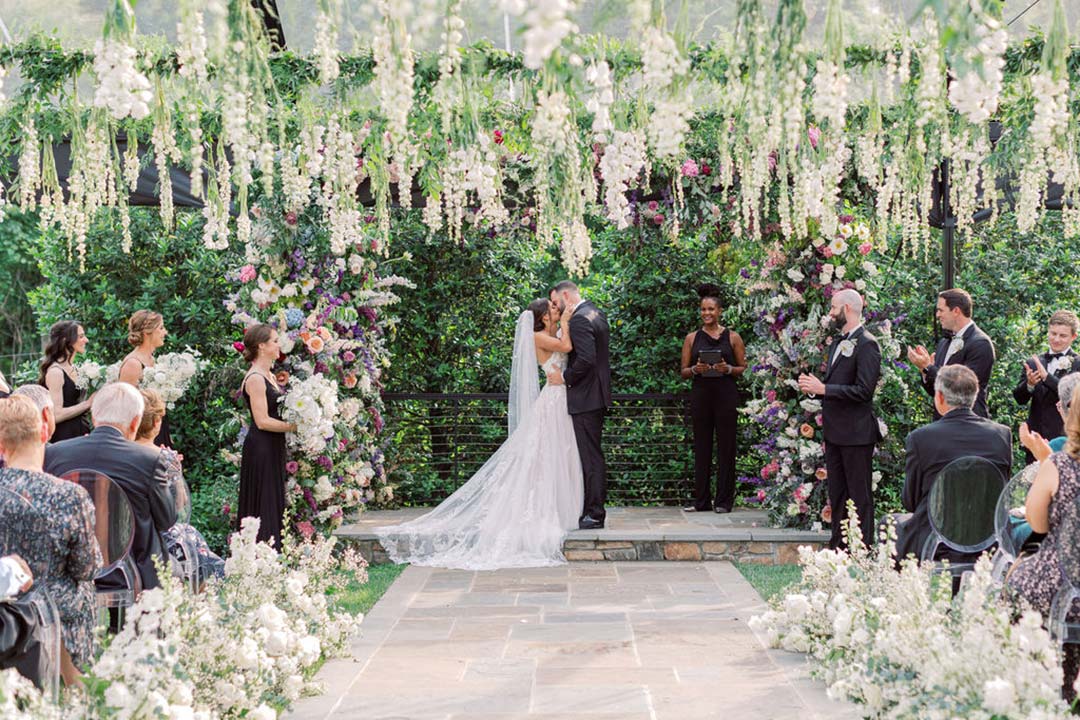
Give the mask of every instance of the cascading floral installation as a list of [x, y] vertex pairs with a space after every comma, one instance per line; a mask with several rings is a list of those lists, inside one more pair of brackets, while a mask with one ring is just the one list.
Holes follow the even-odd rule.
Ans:
[[[765, 237], [773, 242], [765, 258], [740, 271], [740, 289], [743, 314], [755, 318], [754, 336], [747, 349], [754, 386], [753, 397], [741, 411], [750, 416], [758, 430], [754, 447], [765, 461], [756, 476], [739, 479], [759, 488], [751, 499], [769, 508], [776, 525], [807, 527], [831, 521], [823, 449], [821, 402], [798, 391], [797, 378], [803, 372], [823, 377], [826, 355], [832, 339], [824, 325], [832, 295], [843, 288], [852, 288], [864, 295], [866, 327], [877, 339], [882, 351], [882, 383], [907, 387], [901, 374], [900, 345], [893, 331], [903, 321], [877, 305], [883, 277], [879, 265], [882, 261], [866, 222], [844, 214], [834, 221], [838, 231], [831, 237], [820, 236], [810, 243], [785, 243], [775, 225], [764, 228]], [[877, 407], [878, 418], [890, 418], [892, 408]], [[879, 405], [884, 393], [877, 393]], [[875, 482], [882, 476], [875, 471]]]

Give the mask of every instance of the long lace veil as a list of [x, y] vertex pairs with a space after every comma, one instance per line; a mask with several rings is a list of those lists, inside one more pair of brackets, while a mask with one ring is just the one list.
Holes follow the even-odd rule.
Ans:
[[516, 325], [509, 390], [508, 423], [509, 434], [513, 434], [519, 424], [530, 412], [539, 395], [538, 367], [534, 336], [534, 317], [532, 311], [526, 310], [519, 317]]

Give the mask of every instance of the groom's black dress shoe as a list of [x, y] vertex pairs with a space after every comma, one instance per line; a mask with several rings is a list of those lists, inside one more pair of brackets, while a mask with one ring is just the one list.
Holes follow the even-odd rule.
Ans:
[[579, 520], [579, 529], [583, 530], [600, 529], [604, 529], [604, 522], [601, 520], [597, 520], [590, 517], [584, 517]]

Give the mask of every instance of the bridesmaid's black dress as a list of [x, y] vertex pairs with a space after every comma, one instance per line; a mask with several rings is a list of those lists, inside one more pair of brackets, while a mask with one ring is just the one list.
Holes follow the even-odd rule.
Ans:
[[[90, 433], [89, 413], [85, 412], [77, 416], [58, 423], [51, 439], [52, 443], [84, 436]], [[78, 388], [67, 372], [61, 368], [64, 379], [62, 391], [63, 407], [65, 408], [77, 405], [85, 400], [86, 390]]]
[[[285, 509], [286, 455], [286, 438], [284, 433], [263, 431], [256, 426], [253, 417], [244, 442], [241, 462], [238, 507], [238, 521], [245, 517], [258, 517], [261, 521], [257, 537], [259, 541], [272, 542], [275, 548], [280, 549], [283, 529], [283, 514]], [[269, 416], [281, 421], [279, 406], [280, 391], [263, 376]], [[250, 413], [251, 401], [247, 393], [245, 377], [244, 397]]]
[[[708, 510], [710, 506], [730, 511], [734, 505], [736, 476], [736, 435], [738, 392], [734, 376], [707, 377], [694, 375], [690, 397], [690, 409], [694, 439], [695, 469], [695, 485], [694, 506], [699, 511]], [[693, 341], [691, 353], [691, 364], [697, 364], [702, 351], [719, 351], [728, 365], [735, 365], [735, 358], [729, 329], [725, 328], [718, 338], [713, 338], [703, 330], [698, 330]], [[714, 437], [717, 451], [717, 483], [715, 496], [710, 497], [712, 452]]]

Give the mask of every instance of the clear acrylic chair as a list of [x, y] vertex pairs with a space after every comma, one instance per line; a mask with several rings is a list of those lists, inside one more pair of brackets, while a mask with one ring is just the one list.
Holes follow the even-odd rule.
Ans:
[[1038, 471], [1039, 463], [1034, 462], [1017, 472], [1007, 484], [1000, 495], [995, 509], [994, 526], [997, 548], [993, 557], [993, 577], [998, 584], [1003, 583], [1006, 574], [1019, 555], [1024, 542], [1025, 528], [1030, 532], [1024, 517], [1025, 502], [1032, 483]]
[[89, 469], [77, 469], [64, 474], [61, 478], [80, 484], [88, 493], [95, 509], [95, 532], [103, 558], [104, 566], [95, 578], [95, 583], [98, 608], [116, 609], [118, 627], [122, 626], [124, 610], [134, 604], [142, 590], [141, 577], [131, 555], [131, 550], [135, 529], [133, 514], [130, 503], [123, 489], [104, 474]]
[[1066, 504], [1063, 510], [1061, 523], [1056, 533], [1057, 554], [1061, 570], [1061, 586], [1052, 600], [1048, 621], [1048, 629], [1052, 639], [1058, 644], [1059, 652], [1066, 643], [1080, 643], [1080, 624], [1076, 618], [1080, 610], [1080, 497]]
[[30, 608], [38, 626], [35, 633], [40, 642], [40, 656], [33, 658], [31, 669], [19, 667], [35, 677], [30, 677], [53, 702], [58, 702], [61, 660], [62, 626], [58, 612], [47, 590], [48, 569], [54, 565], [50, 543], [42, 541], [49, 527], [47, 516], [24, 496], [8, 488], [0, 488], [0, 556], [18, 555], [27, 563], [34, 575], [32, 588], [26, 593], [18, 595], [13, 602]]
[[[181, 578], [186, 582], [193, 593], [199, 590], [202, 579], [199, 572], [199, 557], [196, 544], [191, 538], [180, 532], [164, 532], [162, 536], [163, 546], [168, 549], [170, 564], [173, 576]], [[192, 510], [189, 489], [182, 474], [178, 473], [170, 481], [170, 490], [176, 510], [176, 529], [189, 525]]]
[[[976, 555], [993, 546], [996, 541], [994, 520], [996, 506], [1006, 482], [1002, 473], [993, 463], [981, 457], [967, 456], [952, 461], [939, 473], [932, 486], [928, 500], [928, 514], [932, 532], [925, 542], [920, 557], [920, 561], [934, 563], [940, 570], [941, 566], [937, 561], [937, 554], [942, 547], [961, 555]], [[974, 562], [949, 562], [949, 570], [954, 579], [954, 590], [963, 572], [973, 569]]]

